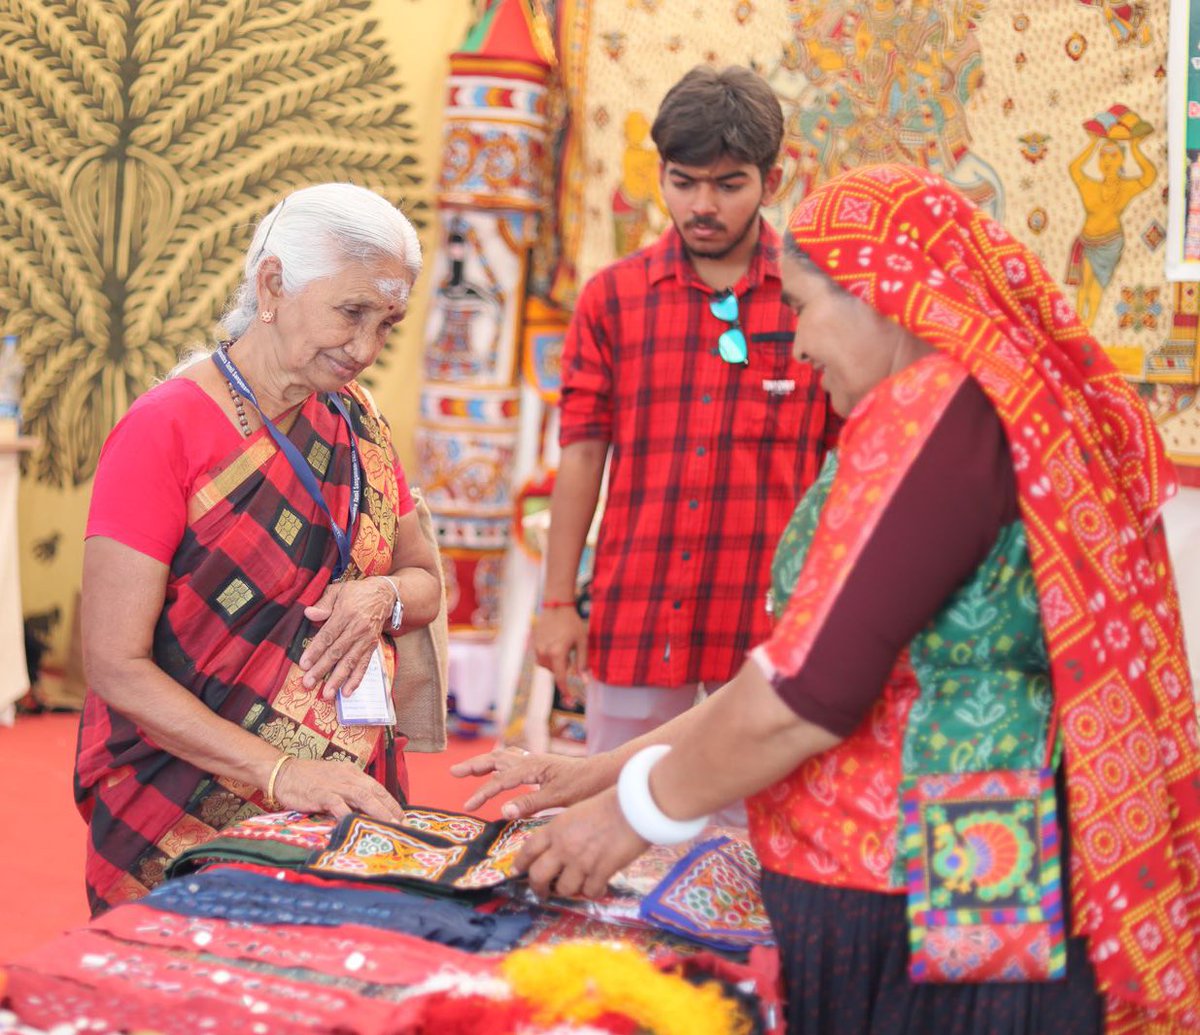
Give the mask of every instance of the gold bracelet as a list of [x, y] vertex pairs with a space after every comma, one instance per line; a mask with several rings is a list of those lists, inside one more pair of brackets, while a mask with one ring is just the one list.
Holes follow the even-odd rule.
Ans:
[[274, 792], [277, 778], [285, 763], [293, 757], [287, 753], [283, 753], [276, 762], [270, 775], [266, 791], [265, 802], [271, 808], [277, 808], [279, 804], [276, 800]]

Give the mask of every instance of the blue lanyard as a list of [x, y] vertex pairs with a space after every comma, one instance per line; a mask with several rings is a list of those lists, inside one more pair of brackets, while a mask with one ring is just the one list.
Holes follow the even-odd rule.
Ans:
[[333, 573], [333, 580], [337, 582], [348, 567], [350, 558], [350, 544], [348, 532], [353, 529], [358, 514], [362, 478], [356, 443], [356, 438], [349, 414], [342, 399], [335, 393], [328, 396], [347, 426], [352, 460], [352, 481], [349, 518], [346, 528], [341, 528], [334, 518], [311, 467], [295, 445], [259, 407], [255, 394], [223, 348], [219, 348], [213, 355], [214, 362], [233, 386], [256, 410], [275, 443], [289, 461], [295, 473], [313, 500], [328, 518], [339, 552], [339, 562]]

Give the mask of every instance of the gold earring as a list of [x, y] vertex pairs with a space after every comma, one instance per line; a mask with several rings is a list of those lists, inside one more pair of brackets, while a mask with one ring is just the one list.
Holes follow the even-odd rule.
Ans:
[[261, 321], [268, 324], [273, 323], [275, 319], [275, 311], [264, 311], [260, 313]]

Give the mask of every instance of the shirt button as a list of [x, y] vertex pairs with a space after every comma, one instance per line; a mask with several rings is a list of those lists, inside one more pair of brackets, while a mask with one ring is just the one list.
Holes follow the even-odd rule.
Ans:
[[719, 347], [715, 346], [710, 349], [711, 354], [715, 356], [719, 355], [720, 351]]
[[680, 610], [682, 606], [682, 601], [674, 601], [672, 606], [676, 610]]
[[686, 561], [690, 560], [691, 555], [690, 551], [686, 550], [682, 552], [682, 560]]
[[707, 404], [711, 403], [711, 394], [705, 393], [702, 397], [702, 403]]
[[706, 448], [702, 446], [696, 447], [696, 455], [702, 457], [706, 455]]
[[692, 498], [688, 504], [689, 509], [694, 510], [698, 508], [698, 500]]

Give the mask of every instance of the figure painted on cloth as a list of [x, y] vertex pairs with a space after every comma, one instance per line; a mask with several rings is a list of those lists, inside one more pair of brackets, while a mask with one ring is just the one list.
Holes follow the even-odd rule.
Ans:
[[658, 184], [659, 155], [649, 138], [651, 125], [642, 113], [635, 111], [626, 116], [624, 131], [626, 143], [622, 158], [622, 179], [612, 198], [615, 255], [621, 257], [630, 254], [643, 244], [649, 233], [662, 226], [656, 214], [667, 215]]
[[614, 872], [652, 844], [680, 843], [699, 833], [712, 811], [746, 794], [763, 898], [781, 953], [790, 1034], [925, 1035], [1181, 1032], [1200, 1027], [1200, 961], [1193, 950], [1200, 919], [1191, 861], [1200, 856], [1200, 755], [1195, 750], [1196, 714], [1175, 587], [1160, 514], [1178, 484], [1150, 415], [1031, 250], [940, 178], [916, 167], [885, 164], [852, 171], [812, 191], [790, 216], [782, 266], [784, 297], [797, 314], [795, 354], [816, 365], [835, 411], [847, 417], [837, 444], [779, 542], [771, 582], [784, 613], [731, 682], [687, 714], [623, 747], [586, 760], [496, 752], [457, 766], [459, 775], [493, 773], [466, 806], [526, 782], [539, 785], [505, 807], [509, 817], [579, 801], [533, 834], [517, 863], [539, 893], [598, 895]]
[[[376, 692], [383, 701], [403, 685], [395, 706], [407, 734], [444, 720], [444, 685], [425, 628], [439, 616], [442, 594], [437, 552], [398, 462], [386, 422], [357, 379], [378, 357], [392, 328], [403, 319], [422, 260], [411, 223], [383, 197], [353, 184], [323, 184], [288, 194], [259, 224], [244, 261], [243, 280], [223, 324], [233, 339], [188, 361], [139, 399], [111, 433], [100, 456], [86, 532], [82, 602], [83, 655], [89, 683], [76, 758], [75, 799], [89, 826], [86, 878], [93, 912], [140, 896], [160, 881], [170, 860], [236, 821], [270, 809], [397, 818], [404, 792], [403, 739], [385, 724], [344, 725], [334, 698]], [[424, 702], [426, 714], [403, 712]]]
[[[533, 637], [538, 660], [565, 687], [590, 675], [586, 700], [588, 749], [607, 750], [689, 708], [702, 686], [717, 687], [732, 675], [747, 647], [770, 628], [764, 605], [769, 565], [768, 546], [783, 528], [794, 502], [816, 476], [830, 430], [827, 404], [810, 367], [789, 355], [794, 319], [780, 299], [778, 236], [760, 215], [779, 183], [778, 157], [783, 127], [779, 102], [767, 83], [750, 69], [697, 67], [667, 91], [651, 130], [659, 157], [658, 186], [672, 224], [657, 241], [598, 273], [581, 292], [562, 353], [561, 460], [552, 498], [544, 599]], [[576, 576], [610, 454], [608, 492], [596, 550], [589, 622], [576, 613]], [[644, 166], [638, 191], [649, 197]]]
[[1144, 47], [1149, 45], [1153, 38], [1151, 22], [1147, 18], [1147, 4], [1138, 0], [1079, 0], [1082, 5], [1100, 9], [1118, 47], [1134, 44]]
[[[1065, 282], [1070, 285], [1078, 285], [1077, 305], [1082, 321], [1089, 327], [1094, 326], [1104, 292], [1111, 281], [1124, 249], [1125, 241], [1121, 218], [1130, 201], [1154, 184], [1158, 171], [1141, 150], [1137, 136], [1127, 136], [1130, 152], [1139, 170], [1137, 177], [1123, 175], [1125, 155], [1121, 143], [1109, 136], [1093, 132], [1087, 145], [1070, 164], [1069, 173], [1078, 190], [1086, 214], [1083, 226], [1073, 245]], [[1085, 170], [1095, 153], [1100, 177], [1090, 176]]]
[[998, 173], [974, 152], [966, 107], [983, 82], [983, 64], [977, 28], [988, 7], [983, 0], [967, 0], [953, 4], [914, 0], [910, 5], [889, 0], [839, 0], [835, 2], [790, 5], [793, 30], [799, 45], [788, 78], [798, 65], [810, 85], [788, 101], [786, 152], [804, 157], [794, 174], [796, 182], [783, 185], [783, 196], [801, 197], [810, 187], [846, 169], [875, 162], [904, 161], [937, 171], [997, 218], [1004, 218], [1004, 190]]

